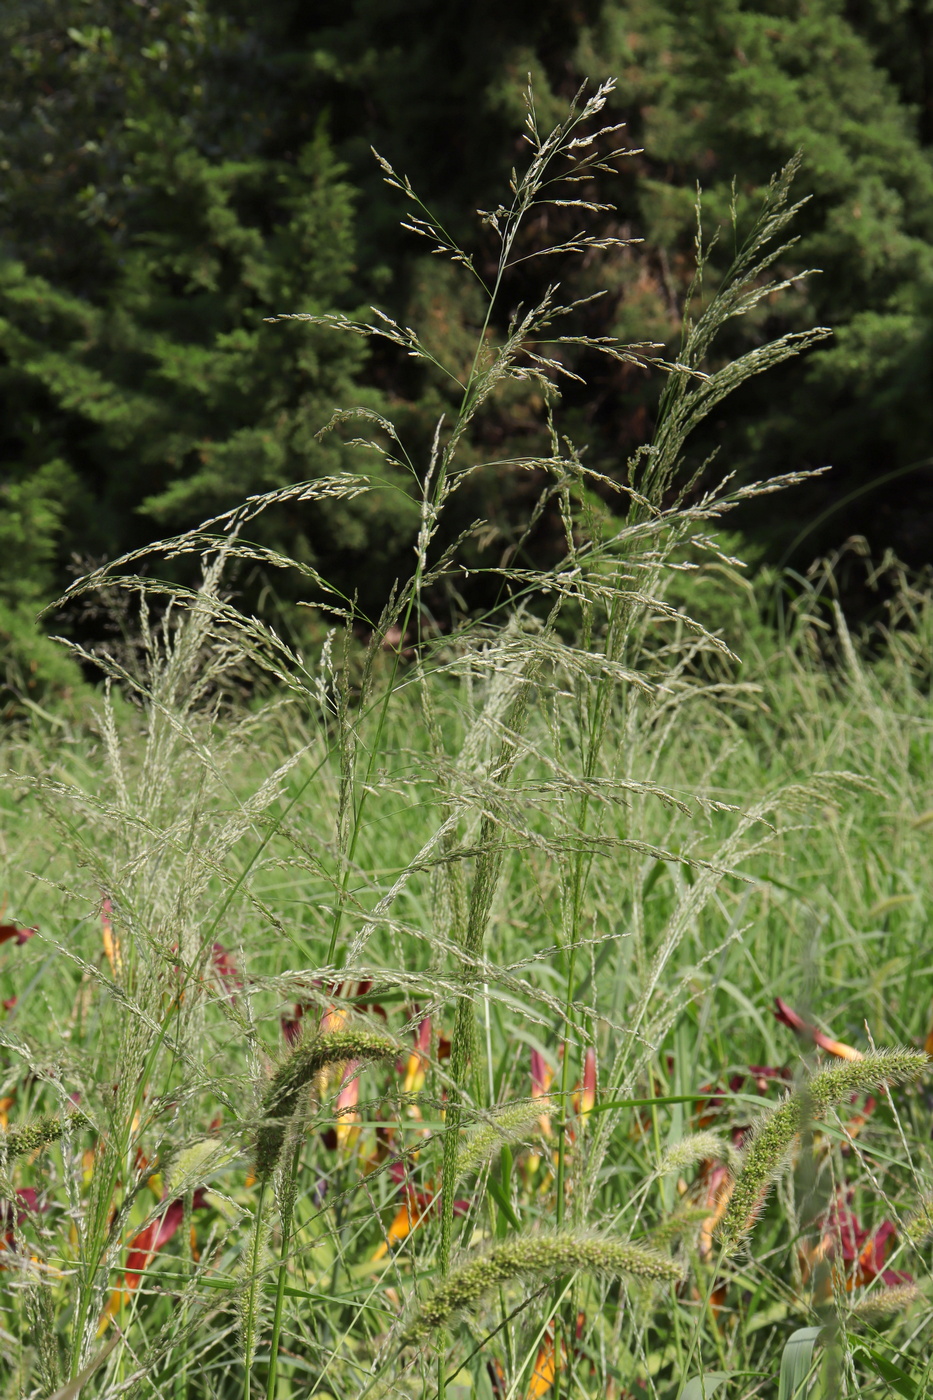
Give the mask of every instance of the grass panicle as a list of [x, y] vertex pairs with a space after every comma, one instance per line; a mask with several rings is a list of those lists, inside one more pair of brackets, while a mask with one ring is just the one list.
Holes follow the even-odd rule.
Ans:
[[804, 1085], [756, 1123], [719, 1229], [720, 1242], [726, 1251], [734, 1250], [747, 1236], [760, 1216], [769, 1190], [793, 1146], [808, 1124], [855, 1094], [919, 1078], [928, 1068], [929, 1060], [925, 1053], [904, 1049], [871, 1051], [859, 1060], [833, 1065], [818, 1071]]
[[456, 1314], [471, 1307], [493, 1288], [528, 1275], [544, 1278], [583, 1271], [601, 1275], [630, 1277], [641, 1282], [678, 1283], [684, 1278], [683, 1266], [671, 1257], [649, 1247], [570, 1231], [525, 1236], [498, 1245], [453, 1267], [446, 1281], [419, 1308], [403, 1334], [405, 1343], [425, 1340], [441, 1331]]
[[399, 1045], [390, 1037], [361, 1027], [326, 1032], [299, 1044], [274, 1074], [264, 1093], [261, 1112], [264, 1121], [257, 1134], [255, 1154], [255, 1174], [263, 1180], [275, 1170], [285, 1141], [288, 1121], [296, 1111], [302, 1090], [311, 1084], [324, 1070], [354, 1061], [367, 1062], [397, 1057]]
[[26, 1123], [12, 1126], [0, 1131], [0, 1165], [4, 1165], [19, 1156], [35, 1153], [58, 1141], [70, 1130], [88, 1128], [91, 1124], [85, 1115], [78, 1111], [65, 1115], [44, 1115]]
[[[472, 324], [442, 328], [421, 317], [324, 318], [330, 330], [383, 340], [385, 353], [412, 355], [438, 395], [435, 422], [334, 405], [324, 439], [350, 467], [380, 453], [410, 493], [411, 540], [385, 542], [408, 565], [371, 615], [333, 589], [315, 563], [268, 549], [264, 513], [297, 510], [333, 523], [335, 542], [352, 538], [356, 511], [379, 515], [385, 479], [349, 471], [279, 486], [187, 531], [103, 564], [69, 590], [64, 607], [97, 592], [119, 621], [121, 645], [72, 648], [105, 678], [96, 719], [4, 735], [1, 805], [0, 1091], [3, 1261], [10, 1286], [0, 1299], [0, 1400], [43, 1393], [113, 1400], [252, 1400], [305, 1392], [346, 1400], [432, 1389], [398, 1338], [433, 1343], [440, 1400], [450, 1378], [486, 1395], [678, 1394], [687, 1375], [773, 1376], [782, 1349], [805, 1352], [835, 1224], [865, 1245], [841, 1322], [884, 1294], [886, 1268], [929, 1234], [930, 1203], [909, 1214], [927, 1176], [928, 1124], [919, 1093], [876, 1105], [861, 1092], [915, 1077], [925, 1060], [909, 1051], [865, 1054], [827, 1036], [924, 1043], [930, 1032], [916, 988], [926, 966], [932, 590], [896, 563], [865, 570], [886, 622], [861, 634], [840, 608], [838, 574], [861, 563], [853, 549], [803, 575], [743, 574], [729, 514], [774, 490], [805, 491], [806, 472], [755, 485], [692, 476], [691, 433], [731, 390], [821, 338], [820, 328], [766, 340], [792, 267], [793, 160], [764, 191], [758, 216], [724, 218], [731, 268], [697, 228], [697, 276], [678, 351], [586, 336], [587, 305], [561, 306], [556, 285], [516, 306], [538, 255], [584, 256], [595, 287], [601, 256], [624, 300], [628, 267], [618, 216], [585, 199], [591, 171], [624, 161], [608, 82], [545, 122], [528, 92], [527, 161], [484, 217], [477, 253], [460, 246], [404, 176], [379, 159], [409, 213], [405, 224], [475, 284]], [[559, 388], [600, 356], [612, 373], [654, 372], [663, 386], [653, 434], [625, 462], [599, 461], [564, 435]], [[918, 1299], [899, 1356], [917, 1394], [933, 1392], [933, 1321]], [[806, 1125], [835, 1107], [848, 1120], [769, 1195], [769, 1186]], [[778, 1101], [803, 1036], [850, 1056]], [[837, 1390], [852, 1397], [876, 1383], [867, 1343], [847, 1341]], [[528, 510], [514, 535], [474, 511], [489, 481]], [[727, 1249], [758, 1230], [756, 1276], [714, 1259], [712, 1235], [721, 1218]], [[749, 1123], [749, 1095], [771, 1101], [731, 1182], [732, 1143]], [[736, 362], [727, 353], [732, 320], [756, 317], [757, 348]], [[478, 1343], [453, 1321], [485, 1298], [493, 1325]], [[800, 1255], [803, 1224], [829, 1200], [838, 1219], [821, 1217], [814, 1259]], [[771, 997], [811, 1011], [816, 1025], [771, 1016]], [[77, 1102], [95, 1133], [85, 1145], [65, 1114]]]
[[501, 1106], [490, 1112], [489, 1120], [472, 1128], [464, 1135], [457, 1160], [457, 1177], [479, 1172], [484, 1166], [495, 1160], [503, 1147], [520, 1142], [535, 1134], [542, 1112], [540, 1103], [532, 1100]]

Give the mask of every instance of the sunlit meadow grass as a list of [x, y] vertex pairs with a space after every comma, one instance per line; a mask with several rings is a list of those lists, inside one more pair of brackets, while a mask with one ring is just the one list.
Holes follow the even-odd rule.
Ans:
[[[716, 329], [760, 300], [788, 210], [788, 175], [776, 182], [727, 282], [669, 365], [658, 434], [610, 514], [577, 454], [554, 433], [552, 455], [532, 462], [566, 528], [566, 557], [547, 573], [501, 560], [502, 605], [444, 635], [421, 636], [422, 596], [460, 564], [434, 544], [444, 505], [469, 471], [468, 424], [501, 382], [558, 372], [553, 302], [519, 315], [506, 344], [481, 336], [457, 418], [439, 426], [432, 461], [410, 466], [423, 513], [414, 573], [365, 630], [347, 600], [328, 598], [335, 634], [308, 660], [224, 599], [224, 573], [244, 558], [287, 567], [248, 542], [250, 519], [281, 492], [151, 552], [201, 558], [201, 586], [160, 585], [130, 556], [81, 584], [139, 591], [142, 665], [135, 674], [103, 660], [110, 681], [93, 730], [71, 719], [7, 739], [2, 795], [2, 1049], [3, 1361], [8, 1395], [334, 1396], [605, 1396], [792, 1395], [792, 1367], [819, 1370], [827, 1394], [880, 1395], [893, 1375], [924, 1394], [931, 1350], [925, 1226], [933, 1184], [923, 1048], [930, 1020], [926, 876], [933, 825], [930, 785], [930, 599], [900, 578], [890, 627], [866, 642], [849, 636], [826, 575], [800, 584], [777, 629], [765, 620], [778, 579], [750, 588], [710, 532], [742, 492], [668, 504], [690, 427], [733, 386], [808, 342], [791, 338], [713, 373], [702, 370]], [[576, 147], [604, 92], [543, 139], [530, 121], [531, 167], [490, 221], [503, 237], [497, 296], [522, 220], [558, 167], [584, 176], [612, 133]], [[343, 478], [294, 488], [304, 498], [366, 490], [365, 481]], [[369, 418], [374, 448], [408, 461], [391, 424]], [[245, 669], [266, 680], [247, 707], [226, 682]], [[413, 227], [465, 262], [420, 204]], [[385, 322], [387, 337], [420, 355], [414, 333]], [[604, 345], [605, 352], [651, 361], [653, 350]]]

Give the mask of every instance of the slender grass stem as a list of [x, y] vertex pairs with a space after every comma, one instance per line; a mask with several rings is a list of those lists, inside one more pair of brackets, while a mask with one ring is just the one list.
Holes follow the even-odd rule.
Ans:
[[258, 1302], [260, 1282], [260, 1264], [264, 1226], [263, 1217], [267, 1180], [260, 1178], [254, 1217], [254, 1225], [249, 1278], [244, 1309], [243, 1335], [244, 1339], [243, 1358], [244, 1371], [243, 1400], [250, 1400], [252, 1372], [258, 1329]]
[[291, 1244], [291, 1229], [298, 1172], [301, 1156], [301, 1140], [295, 1146], [289, 1167], [287, 1179], [282, 1186], [282, 1207], [280, 1220], [281, 1236], [280, 1256], [277, 1273], [277, 1284], [273, 1319], [270, 1337], [270, 1356], [266, 1392], [267, 1400], [275, 1400], [278, 1366], [279, 1345], [284, 1315], [285, 1290], [287, 1281], [289, 1255]]

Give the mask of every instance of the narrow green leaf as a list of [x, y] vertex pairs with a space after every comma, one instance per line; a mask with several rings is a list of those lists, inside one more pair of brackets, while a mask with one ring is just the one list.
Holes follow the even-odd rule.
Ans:
[[716, 1371], [692, 1378], [687, 1384], [681, 1393], [680, 1400], [709, 1400], [724, 1382], [739, 1373], [731, 1372], [727, 1373]]
[[823, 1330], [822, 1326], [811, 1326], [794, 1332], [784, 1347], [781, 1364], [778, 1400], [796, 1400], [803, 1395], [806, 1382], [813, 1371], [813, 1353], [817, 1342]]
[[521, 1230], [521, 1223], [516, 1215], [514, 1210], [498, 1179], [490, 1175], [487, 1182], [488, 1190], [513, 1229]]
[[906, 1400], [923, 1400], [919, 1384], [907, 1372], [871, 1347], [863, 1344], [859, 1349], [869, 1357], [879, 1377]]

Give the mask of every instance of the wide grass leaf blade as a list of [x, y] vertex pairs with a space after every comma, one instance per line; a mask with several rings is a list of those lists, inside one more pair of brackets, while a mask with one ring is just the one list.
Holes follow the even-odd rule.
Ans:
[[813, 1353], [823, 1328], [818, 1325], [796, 1330], [786, 1344], [782, 1356], [778, 1400], [798, 1400], [804, 1394], [804, 1387], [813, 1369]]
[[680, 1400], [710, 1400], [727, 1379], [736, 1373], [728, 1372], [707, 1372], [702, 1376], [692, 1378], [687, 1384], [681, 1393]]

